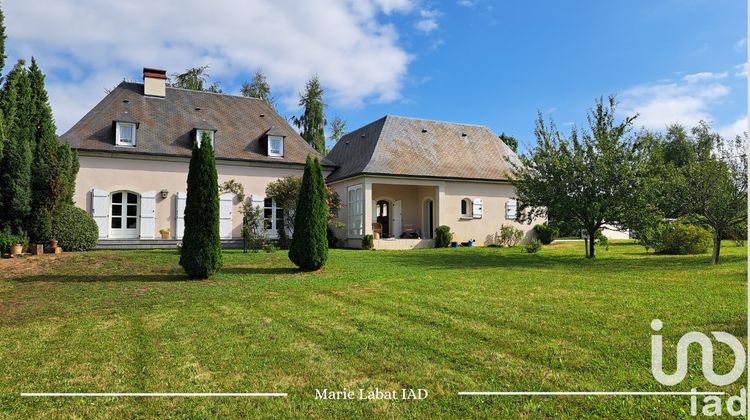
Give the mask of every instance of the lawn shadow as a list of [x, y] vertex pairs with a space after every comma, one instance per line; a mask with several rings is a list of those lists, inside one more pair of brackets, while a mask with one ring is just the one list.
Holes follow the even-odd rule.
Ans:
[[263, 275], [274, 275], [295, 274], [306, 273], [296, 268], [288, 267], [227, 267], [219, 270], [220, 274], [250, 275], [256, 274]]
[[117, 275], [110, 274], [108, 275], [68, 275], [46, 274], [44, 275], [38, 275], [28, 276], [12, 279], [11, 281], [18, 283], [50, 282], [67, 283], [120, 282], [182, 282], [193, 281], [184, 274], [139, 274]]

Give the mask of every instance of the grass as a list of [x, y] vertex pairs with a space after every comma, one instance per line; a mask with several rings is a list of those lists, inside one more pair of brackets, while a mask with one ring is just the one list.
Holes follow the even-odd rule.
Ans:
[[[721, 265], [710, 266], [710, 256], [666, 256], [646, 254], [642, 247], [626, 242], [614, 243], [594, 261], [583, 259], [583, 243], [569, 242], [545, 247], [539, 254], [525, 254], [516, 249], [465, 248], [395, 252], [332, 250], [327, 268], [315, 273], [297, 273], [284, 252], [248, 254], [227, 250], [224, 269], [210, 281], [186, 281], [174, 251], [104, 251], [0, 262], [0, 415], [10, 417], [223, 417], [230, 416], [297, 417], [408, 416], [413, 417], [522, 416], [664, 417], [689, 415], [690, 399], [682, 396], [592, 397], [458, 397], [457, 391], [645, 391], [717, 389], [702, 378], [697, 352], [692, 353], [688, 377], [677, 387], [660, 386], [650, 373], [650, 320], [664, 320], [665, 367], [673, 370], [676, 341], [687, 331], [726, 331], [739, 337], [747, 346], [747, 248], [725, 243]], [[288, 398], [97, 398], [39, 399], [18, 396], [22, 392], [289, 392]], [[426, 401], [315, 401], [315, 389], [374, 389], [426, 388], [430, 395]], [[727, 373], [733, 362], [728, 347], [715, 344], [716, 372]], [[745, 378], [721, 390], [737, 395]]]

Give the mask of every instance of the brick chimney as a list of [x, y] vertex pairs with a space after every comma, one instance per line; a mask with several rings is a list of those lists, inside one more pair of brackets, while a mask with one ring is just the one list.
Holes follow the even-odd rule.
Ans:
[[144, 95], [156, 97], [165, 97], [166, 89], [166, 70], [163, 70], [151, 68], [143, 68]]

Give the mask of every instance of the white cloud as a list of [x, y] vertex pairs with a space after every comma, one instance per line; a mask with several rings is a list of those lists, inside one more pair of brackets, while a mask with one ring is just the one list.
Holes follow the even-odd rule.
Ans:
[[683, 77], [683, 80], [689, 83], [695, 83], [699, 82], [715, 80], [719, 80], [725, 78], [729, 74], [726, 72], [719, 73], [707, 72], [698, 72], [700, 73], [689, 74]]
[[741, 38], [735, 45], [735, 50], [740, 51], [744, 50], [747, 40], [746, 38]]
[[725, 126], [718, 127], [717, 132], [726, 140], [733, 140], [738, 135], [742, 135], [743, 133], [748, 131], [748, 119], [747, 115], [743, 117], [738, 119], [732, 123]]
[[427, 34], [435, 30], [439, 27], [437, 20], [440, 14], [437, 10], [422, 9], [419, 13], [421, 19], [417, 21], [415, 27], [420, 31]]
[[477, 1], [475, 0], [459, 0], [457, 3], [461, 6], [468, 7], [472, 7], [476, 5]]
[[747, 62], [738, 65], [734, 67], [736, 71], [734, 76], [741, 77], [745, 77], [745, 79], [748, 75], [748, 64]]
[[710, 112], [711, 106], [730, 94], [730, 88], [717, 81], [725, 77], [727, 73], [698, 73], [686, 76], [682, 80], [675, 82], [662, 82], [637, 86], [626, 90], [619, 95], [620, 109], [623, 113], [630, 115], [638, 113], [637, 125], [650, 129], [662, 129], [673, 123], [679, 123], [690, 127], [695, 125], [702, 120], [713, 123], [713, 118]]
[[[398, 99], [411, 57], [399, 44], [398, 35], [394, 26], [382, 22], [382, 14], [405, 13], [414, 9], [412, 0], [318, 0], [311, 2], [244, 0], [226, 0], [215, 2], [184, 0], [176, 8], [174, 3], [139, 0], [112, 3], [93, 0], [39, 0], [33, 2], [15, 1], [4, 4], [7, 28], [9, 55], [27, 57], [33, 54], [48, 75], [48, 87], [59, 130], [64, 131], [87, 112], [104, 95], [103, 90], [114, 86], [124, 77], [138, 77], [143, 66], [164, 68], [173, 73], [198, 65], [209, 64], [212, 79], [226, 82], [244, 74], [248, 79], [257, 67], [263, 69], [282, 103], [296, 103], [296, 94], [310, 75], [317, 73], [328, 92], [328, 100], [337, 105], [359, 105], [365, 101], [392, 101]], [[426, 32], [431, 31], [429, 23], [424, 25]]]

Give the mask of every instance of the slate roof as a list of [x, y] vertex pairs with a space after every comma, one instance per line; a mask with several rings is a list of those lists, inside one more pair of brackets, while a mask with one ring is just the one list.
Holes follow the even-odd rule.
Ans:
[[[277, 112], [264, 101], [258, 99], [166, 87], [166, 96], [162, 98], [143, 95], [143, 83], [122, 82], [60, 138], [79, 150], [167, 156], [190, 156], [195, 128], [216, 129], [215, 139], [216, 155], [218, 159], [304, 164], [307, 155], [320, 156]], [[115, 133], [113, 120], [137, 122], [136, 148], [116, 147], [114, 139]], [[267, 132], [285, 135], [283, 158], [267, 156], [265, 138]], [[325, 166], [334, 166], [331, 161], [324, 159], [320, 162]]]
[[488, 128], [481, 126], [435, 121], [388, 115], [341, 137], [327, 158], [339, 166], [328, 176], [328, 181], [336, 181], [362, 174], [502, 181], [508, 180], [512, 176], [511, 166], [507, 159], [518, 162], [518, 156]]

